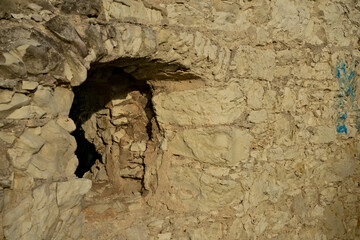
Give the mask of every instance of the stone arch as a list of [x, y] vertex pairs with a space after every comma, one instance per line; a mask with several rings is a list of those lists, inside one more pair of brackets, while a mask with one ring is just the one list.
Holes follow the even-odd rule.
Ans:
[[[356, 109], [347, 105], [342, 110], [355, 110], [345, 115], [348, 133], [336, 133], [336, 119], [345, 120], [342, 113], [337, 114], [336, 100], [343, 88], [338, 86], [334, 70], [341, 65], [347, 78], [348, 64], [358, 60], [359, 39], [353, 36], [357, 29], [359, 4], [352, 1], [286, 1], [282, 0], [252, 1], [104, 0], [0, 0], [0, 226], [0, 238], [13, 239], [79, 239], [83, 212], [88, 216], [101, 212], [101, 224], [83, 225], [88, 229], [86, 239], [97, 238], [96, 233], [110, 233], [114, 239], [261, 239], [270, 236], [279, 238], [354, 239], [359, 235], [357, 198], [359, 173], [358, 155], [359, 151]], [[104, 210], [108, 204], [82, 209], [89, 196], [95, 197], [91, 180], [74, 176], [78, 161], [75, 154], [76, 142], [71, 133], [77, 127], [69, 117], [75, 89], [89, 82], [95, 67], [117, 68], [150, 85], [153, 105], [163, 141], [158, 143], [147, 141], [146, 148], [153, 147], [153, 156], [145, 156], [144, 188], [149, 194], [137, 194], [126, 207], [113, 198], [109, 202], [123, 209], [141, 210], [137, 216]], [[138, 67], [120, 65], [136, 59]], [[359, 74], [359, 67], [354, 66], [351, 74]], [[149, 206], [145, 212], [141, 206]]]
[[[56, 15], [43, 23], [33, 23], [31, 28], [17, 22], [12, 22], [1, 27], [2, 39], [0, 43], [1, 56], [0, 63], [0, 74], [7, 79], [0, 82], [2, 88], [9, 92], [9, 101], [4, 109], [0, 109], [3, 124], [10, 130], [15, 123], [19, 126], [16, 141], [8, 144], [3, 150], [6, 154], [4, 167], [10, 162], [10, 168], [5, 174], [4, 186], [10, 190], [5, 193], [4, 236], [10, 239], [28, 238], [51, 239], [77, 238], [81, 222], [82, 197], [91, 187], [91, 182], [86, 179], [79, 179], [74, 175], [79, 161], [75, 154], [77, 142], [71, 134], [77, 127], [69, 116], [74, 98], [73, 89], [85, 84], [88, 77], [88, 72], [97, 67], [120, 69], [139, 81], [146, 82], [150, 87], [153, 97], [162, 95], [162, 90], [171, 91], [195, 89], [215, 85], [218, 80], [228, 80], [231, 57], [231, 52], [226, 46], [222, 46], [199, 31], [195, 30], [182, 30], [164, 25], [152, 24], [144, 24], [140, 18], [131, 21], [108, 19], [104, 22], [100, 19], [94, 21], [81, 18], [70, 9], [67, 16]], [[160, 138], [157, 143], [149, 141], [147, 148], [151, 149], [144, 158], [145, 171], [141, 180], [144, 193], [151, 192], [146, 198], [149, 204], [154, 207], [184, 208], [181, 202], [172, 202], [168, 193], [170, 189], [166, 171], [167, 167], [163, 151], [167, 146], [166, 138], [162, 143]], [[184, 127], [184, 119], [197, 125], [201, 124], [199, 118], [208, 122], [218, 117], [210, 113], [199, 116], [196, 112], [180, 109], [169, 123], [163, 116], [158, 121], [160, 129]], [[19, 201], [30, 205], [22, 206], [30, 209], [22, 222], [16, 221], [16, 212], [19, 207]], [[172, 115], [160, 106], [159, 111], [155, 105], [155, 113], [160, 116]], [[45, 219], [49, 207], [54, 211], [51, 219]], [[94, 11], [86, 16], [98, 16], [98, 11]], [[32, 231], [24, 232], [29, 226]], [[42, 221], [33, 223], [31, 219]], [[38, 211], [40, 205], [43, 211]]]
[[[88, 72], [94, 65], [121, 69], [140, 81], [149, 81], [152, 91], [159, 92], [171, 81], [188, 82], [195, 80], [203, 82], [198, 74], [191, 69], [185, 58], [176, 55], [177, 59], [165, 58], [164, 50], [159, 51], [159, 32], [147, 26], [139, 26], [135, 24], [116, 24], [109, 26], [90, 24], [83, 28], [83, 34], [71, 24], [72, 18], [55, 17], [45, 24], [46, 29], [39, 25], [30, 29], [14, 23], [1, 29], [5, 37], [1, 43], [2, 55], [0, 70], [8, 80], [1, 81], [2, 87], [8, 89], [12, 95], [6, 109], [1, 111], [4, 124], [10, 126], [15, 123], [19, 125], [19, 139], [14, 143], [8, 144], [7, 159], [15, 169], [16, 173], [11, 169], [6, 176], [9, 180], [6, 187], [11, 188], [6, 194], [4, 221], [4, 234], [7, 239], [34, 238], [44, 239], [48, 238], [63, 239], [69, 237], [81, 223], [80, 213], [82, 196], [90, 189], [92, 183], [84, 179], [77, 179], [74, 174], [78, 163], [75, 153], [77, 143], [71, 134], [76, 128], [69, 115], [74, 96], [72, 89], [86, 82]], [[30, 220], [42, 213], [35, 210], [39, 205], [45, 204], [44, 211], [50, 207], [55, 211], [51, 219], [45, 220], [39, 217], [39, 223], [28, 232], [20, 230], [33, 224]], [[149, 173], [144, 172], [144, 189], [155, 192], [157, 184], [156, 166], [148, 166]], [[28, 211], [24, 221], [17, 222], [14, 213], [19, 206], [18, 201], [26, 202], [33, 211]], [[39, 186], [35, 192], [31, 192], [35, 186]], [[48, 200], [39, 203], [43, 197]], [[162, 147], [158, 144], [153, 149]], [[105, 32], [108, 36], [103, 40]], [[21, 91], [15, 94], [11, 91]], [[119, 30], [124, 32], [119, 35]], [[65, 218], [70, 214], [71, 218]]]
[[[64, 73], [59, 80], [65, 85], [69, 85], [74, 88], [78, 87], [86, 81], [88, 72], [95, 66], [105, 68], [106, 66], [123, 70], [139, 81], [150, 81], [152, 86], [153, 91], [159, 91], [155, 88], [161, 89], [161, 85], [166, 85], [165, 81], [184, 81], [199, 80], [200, 78], [196, 71], [191, 70], [191, 64], [187, 60], [188, 56], [198, 55], [198, 58], [212, 60], [211, 65], [218, 70], [220, 62], [216, 62], [217, 58], [210, 52], [209, 48], [218, 48], [212, 44], [200, 33], [189, 34], [188, 41], [185, 45], [200, 44], [199, 48], [194, 47], [190, 48], [181, 54], [174, 52], [175, 58], [170, 58], [168, 53], [163, 53], [169, 49], [167, 40], [172, 35], [176, 35], [174, 30], [159, 30], [149, 26], [126, 23], [115, 23], [107, 25], [90, 24], [82, 28], [83, 33], [71, 23], [72, 21], [61, 16], [57, 16], [46, 23], [47, 29], [54, 34], [60, 49], [63, 49], [64, 59], [62, 66]], [[219, 50], [220, 57], [224, 58], [226, 49], [223, 51]]]

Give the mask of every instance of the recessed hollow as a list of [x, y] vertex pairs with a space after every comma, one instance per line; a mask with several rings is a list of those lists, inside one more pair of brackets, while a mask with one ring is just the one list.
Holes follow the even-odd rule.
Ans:
[[100, 65], [92, 67], [88, 74], [88, 78], [82, 85], [73, 88], [75, 96], [70, 115], [76, 125], [76, 130], [72, 133], [77, 142], [77, 147], [76, 154], [79, 160], [79, 164], [75, 174], [79, 177], [89, 178], [96, 182], [109, 181], [117, 185], [127, 182], [131, 182], [136, 191], [141, 191], [142, 187], [145, 168], [144, 161], [144, 155], [147, 144], [152, 138], [153, 127], [152, 120], [155, 116], [151, 102], [151, 91], [150, 87], [145, 80], [140, 80], [136, 79], [130, 74], [125, 72], [123, 68], [109, 65]]

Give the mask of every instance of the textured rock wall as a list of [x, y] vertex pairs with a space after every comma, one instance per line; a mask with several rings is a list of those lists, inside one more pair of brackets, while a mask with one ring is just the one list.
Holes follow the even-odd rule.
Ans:
[[[115, 186], [127, 185], [124, 177], [140, 178], [144, 204], [158, 213], [146, 223], [129, 225], [123, 220], [124, 232], [119, 235], [111, 235], [112, 228], [106, 234], [119, 239], [191, 239], [359, 239], [359, 122], [359, 94], [357, 90], [359, 47], [360, 1], [308, 1], [286, 0], [262, 1], [213, 1], [101, 0], [91, 1], [53, 0], [47, 1], [37, 0], [17, 1], [3, 0], [0, 4], [0, 200], [2, 235], [7, 239], [77, 239], [87, 233], [81, 233], [83, 196], [90, 190], [92, 181], [75, 177], [78, 160], [75, 154], [77, 143], [72, 134], [77, 126], [69, 116], [74, 97], [73, 89], [86, 81], [88, 71], [96, 66], [107, 68], [120, 68], [138, 82], [146, 82], [150, 87], [155, 115], [151, 138], [148, 133], [136, 139], [121, 140], [121, 128], [113, 120], [136, 121], [124, 115], [134, 110], [127, 111], [122, 98], [113, 97], [89, 121], [84, 130], [99, 152], [101, 147], [105, 150], [100, 168]], [[132, 133], [144, 134], [144, 124], [152, 120], [144, 117], [145, 106], [140, 104], [147, 97], [135, 91], [129, 99], [129, 107], [137, 106], [139, 114], [144, 120], [126, 126], [137, 126]], [[122, 157], [116, 144], [138, 153], [139, 165], [120, 165], [124, 159], [137, 160], [134, 155]], [[127, 175], [120, 169], [135, 169], [142, 168]], [[100, 231], [95, 237], [109, 239]]]

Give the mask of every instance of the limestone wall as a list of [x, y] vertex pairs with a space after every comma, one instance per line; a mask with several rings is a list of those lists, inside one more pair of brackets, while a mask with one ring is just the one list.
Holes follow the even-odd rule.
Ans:
[[[98, 179], [92, 170], [84, 179], [75, 176], [78, 160], [75, 151], [77, 144], [72, 134], [78, 125], [69, 116], [75, 94], [73, 90], [87, 80], [88, 72], [99, 67], [104, 73], [117, 67], [135, 81], [149, 86], [148, 95], [135, 90], [120, 96], [121, 81], [113, 84], [98, 82], [95, 89], [111, 98], [101, 108], [91, 112], [82, 126], [86, 137], [103, 157], [97, 166], [104, 171], [102, 179], [123, 190], [135, 179], [141, 188], [143, 205], [157, 212], [156, 217], [128, 227], [119, 235], [109, 235], [116, 239], [346, 239], [359, 239], [359, 162], [360, 96], [357, 89], [359, 70], [360, 2], [352, 0], [338, 1], [261, 0], [257, 1], [183, 0], [99, 0], [93, 1], [77, 0], [33, 0], [21, 1], [1, 0], [0, 5], [0, 193], [1, 226], [0, 239], [88, 239], [81, 231], [83, 215], [83, 197]], [[100, 231], [97, 239], [109, 239]], [[152, 116], [145, 114], [150, 108]], [[151, 105], [145, 103], [151, 97]]]

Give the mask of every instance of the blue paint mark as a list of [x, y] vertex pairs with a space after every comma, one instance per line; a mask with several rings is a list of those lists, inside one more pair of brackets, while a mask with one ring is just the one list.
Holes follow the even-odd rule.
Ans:
[[354, 72], [355, 65], [354, 63], [349, 66], [347, 66], [345, 62], [338, 62], [336, 66], [336, 72], [335, 74], [338, 79], [339, 90], [338, 91], [338, 105], [337, 103], [338, 111], [338, 116], [336, 129], [338, 133], [343, 133], [347, 134], [346, 120], [348, 117], [348, 110], [355, 112], [356, 120], [356, 127], [360, 132], [360, 112], [359, 108], [356, 103], [355, 99], [357, 88], [357, 82], [355, 76], [355, 70]]
[[342, 125], [341, 125], [338, 123], [336, 128], [338, 133], [343, 133], [347, 134], [347, 127], [344, 125], [346, 124]]
[[346, 111], [344, 115], [343, 113], [340, 117], [340, 119], [345, 120], [347, 118], [347, 114]]

